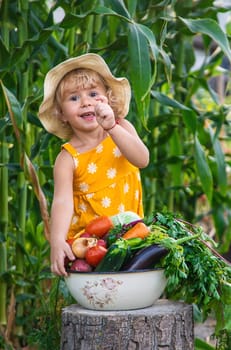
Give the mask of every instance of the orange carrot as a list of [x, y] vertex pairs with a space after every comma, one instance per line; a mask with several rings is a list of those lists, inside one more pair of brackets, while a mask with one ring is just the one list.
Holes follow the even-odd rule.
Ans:
[[82, 235], [85, 231], [83, 228], [82, 230], [76, 233], [74, 230], [71, 230], [68, 234], [67, 240], [66, 240], [69, 244], [73, 242], [73, 240], [74, 240]]
[[113, 226], [113, 224], [111, 218], [107, 216], [100, 216], [92, 220], [87, 224], [85, 228], [85, 232], [91, 234], [89, 235], [94, 235], [100, 238], [104, 236]]
[[150, 231], [148, 227], [142, 222], [138, 222], [122, 236], [123, 239], [138, 238], [139, 238], [143, 239], [149, 235]]

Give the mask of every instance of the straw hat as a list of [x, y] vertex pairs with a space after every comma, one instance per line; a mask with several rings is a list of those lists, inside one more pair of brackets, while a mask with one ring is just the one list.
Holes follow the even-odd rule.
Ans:
[[47, 131], [63, 139], [69, 138], [72, 134], [72, 130], [69, 124], [64, 125], [58, 116], [54, 101], [57, 87], [64, 76], [69, 72], [75, 69], [84, 68], [93, 70], [101, 75], [105, 81], [112, 90], [113, 94], [119, 102], [121, 113], [116, 117], [121, 118], [126, 117], [129, 109], [131, 94], [130, 84], [126, 78], [118, 78], [114, 77], [106, 63], [100, 55], [89, 53], [73, 58], [71, 58], [59, 64], [50, 70], [45, 77], [44, 86], [44, 97], [39, 109], [38, 115], [41, 122]]

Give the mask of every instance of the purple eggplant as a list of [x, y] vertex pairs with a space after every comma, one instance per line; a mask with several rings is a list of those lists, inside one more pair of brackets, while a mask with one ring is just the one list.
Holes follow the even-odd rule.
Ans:
[[130, 271], [147, 269], [151, 268], [160, 261], [160, 259], [167, 255], [169, 251], [165, 247], [155, 244], [151, 245], [143, 248], [136, 253], [122, 268], [123, 271]]

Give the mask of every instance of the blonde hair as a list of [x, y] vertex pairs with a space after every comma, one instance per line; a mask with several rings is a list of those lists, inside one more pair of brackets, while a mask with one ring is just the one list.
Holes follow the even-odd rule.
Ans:
[[117, 119], [120, 111], [119, 108], [119, 104], [113, 93], [112, 89], [108, 86], [102, 76], [96, 72], [90, 69], [76, 69], [67, 73], [60, 82], [57, 88], [55, 95], [55, 102], [58, 112], [62, 111], [61, 110], [61, 103], [64, 95], [67, 90], [76, 90], [96, 87], [98, 84], [103, 85], [106, 91], [106, 95], [108, 99], [109, 104], [113, 110]]

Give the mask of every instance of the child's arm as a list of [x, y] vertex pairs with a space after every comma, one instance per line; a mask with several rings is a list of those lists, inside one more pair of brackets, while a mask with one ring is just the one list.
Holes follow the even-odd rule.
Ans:
[[149, 162], [149, 153], [148, 149], [144, 144], [137, 133], [133, 125], [128, 121], [124, 119], [119, 119], [118, 124], [116, 124], [113, 110], [107, 102], [107, 97], [103, 96], [98, 97], [99, 103], [95, 107], [96, 117], [99, 124], [109, 133], [113, 140], [117, 145], [123, 155], [135, 166], [139, 168], [143, 168], [147, 166]]
[[138, 135], [133, 125], [128, 121], [124, 119], [120, 119], [118, 124], [110, 130], [108, 132], [114, 141], [117, 145], [121, 152], [128, 160], [131, 163], [139, 168], [143, 168], [147, 166], [149, 162], [149, 151]]
[[71, 157], [64, 149], [57, 157], [54, 168], [54, 193], [51, 211], [51, 235], [50, 239], [51, 253], [51, 268], [52, 272], [58, 275], [67, 275], [64, 266], [64, 260], [66, 256], [71, 260], [76, 259], [68, 243], [66, 242], [67, 234], [71, 221], [73, 213], [73, 161]]

